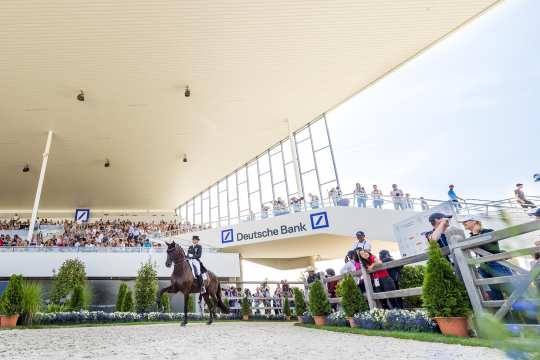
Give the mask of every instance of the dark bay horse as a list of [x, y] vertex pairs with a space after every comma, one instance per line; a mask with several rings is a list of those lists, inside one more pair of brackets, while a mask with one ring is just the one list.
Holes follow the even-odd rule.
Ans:
[[[181, 324], [183, 326], [187, 325], [188, 298], [191, 293], [200, 293], [200, 288], [198, 282], [194, 279], [191, 267], [186, 259], [185, 253], [181, 246], [177, 244], [173, 241], [172, 243], [167, 243], [167, 259], [165, 265], [169, 268], [174, 263], [174, 268], [171, 277], [171, 285], [162, 289], [158, 292], [157, 299], [158, 308], [161, 309], [161, 295], [166, 292], [174, 294], [181, 291], [184, 296], [184, 318]], [[204, 280], [206, 289], [206, 293], [202, 295], [208, 307], [210, 313], [210, 317], [207, 323], [209, 326], [213, 322], [215, 315], [215, 307], [217, 306], [225, 313], [229, 313], [229, 309], [226, 307], [221, 298], [221, 289], [219, 281], [214, 273], [208, 271], [206, 280]]]

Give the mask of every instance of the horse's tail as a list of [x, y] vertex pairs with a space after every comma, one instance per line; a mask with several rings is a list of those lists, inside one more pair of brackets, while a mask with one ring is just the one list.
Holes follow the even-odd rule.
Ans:
[[218, 301], [218, 306], [224, 314], [229, 314], [230, 311], [228, 307], [223, 303], [222, 298], [222, 293], [220, 284], [218, 281], [217, 294], [216, 294]]

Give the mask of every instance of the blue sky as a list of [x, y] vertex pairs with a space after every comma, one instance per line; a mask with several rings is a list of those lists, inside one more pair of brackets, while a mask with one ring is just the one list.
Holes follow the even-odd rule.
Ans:
[[455, 184], [458, 195], [468, 198], [499, 199], [511, 197], [515, 182], [524, 182], [527, 193], [540, 195], [540, 184], [532, 182], [532, 175], [540, 170], [540, 152], [538, 148], [540, 133], [540, 0], [507, 0], [484, 15], [464, 27], [336, 109], [327, 115], [342, 188], [350, 192], [357, 181], [370, 188], [372, 184], [378, 184], [386, 194], [394, 182], [411, 195], [445, 200], [448, 184]]

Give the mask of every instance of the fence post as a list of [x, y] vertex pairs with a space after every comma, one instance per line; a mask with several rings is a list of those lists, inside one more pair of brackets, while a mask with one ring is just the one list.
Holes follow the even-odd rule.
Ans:
[[454, 252], [454, 258], [459, 269], [461, 274], [462, 279], [468, 294], [475, 316], [481, 315], [483, 309], [480, 297], [472, 275], [472, 272], [468, 264], [462, 249], [460, 248], [456, 248], [452, 251]]
[[366, 292], [366, 296], [370, 310], [374, 310], [377, 306], [375, 301], [373, 298], [373, 293], [374, 293], [371, 281], [371, 278], [367, 272], [364, 266], [361, 266], [362, 276], [364, 283]]

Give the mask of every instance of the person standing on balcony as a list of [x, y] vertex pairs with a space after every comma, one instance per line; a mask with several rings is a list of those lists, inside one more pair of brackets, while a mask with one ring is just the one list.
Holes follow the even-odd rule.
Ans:
[[367, 194], [364, 188], [358, 183], [357, 182], [355, 188], [354, 192], [354, 196], [356, 200], [358, 209], [359, 208], [366, 208], [367, 196]]
[[310, 206], [312, 209], [316, 209], [319, 208], [320, 204], [319, 202], [319, 198], [318, 196], [311, 193], [308, 194], [308, 195], [310, 199]]
[[423, 198], [425, 197], [420, 197], [420, 202], [422, 211], [426, 211], [429, 210], [429, 206], [428, 202]]
[[392, 184], [392, 190], [390, 194], [391, 195], [395, 210], [402, 210], [404, 209], [403, 198], [404, 195], [402, 190], [398, 188], [397, 184]]
[[373, 201], [373, 207], [376, 208], [382, 208], [383, 202], [384, 204], [384, 199], [382, 198], [383, 194], [382, 194], [381, 190], [378, 189], [377, 185], [373, 185], [373, 190], [371, 193], [371, 194]]
[[514, 191], [515, 196], [518, 203], [519, 203], [521, 207], [525, 209], [529, 208], [534, 209], [536, 206], [533, 202], [527, 199], [526, 198], [523, 189], [523, 185], [522, 183], [518, 183], [517, 185], [516, 183], [516, 188]]
[[452, 184], [449, 185], [448, 196], [450, 200], [454, 206], [456, 210], [458, 213], [461, 208], [462, 207], [459, 201], [464, 199], [458, 197], [454, 190], [454, 185]]

